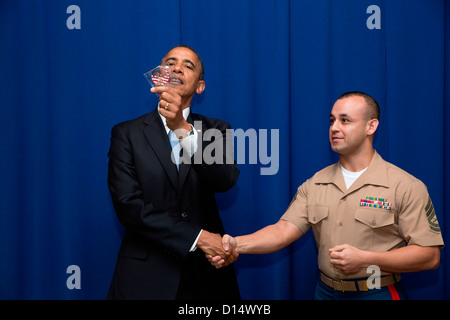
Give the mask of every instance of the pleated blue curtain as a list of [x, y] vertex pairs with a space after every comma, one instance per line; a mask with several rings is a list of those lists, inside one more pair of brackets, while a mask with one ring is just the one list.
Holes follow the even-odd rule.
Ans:
[[[198, 51], [205, 65], [206, 91], [194, 99], [192, 111], [228, 120], [234, 129], [257, 133], [258, 143], [265, 133], [269, 142], [275, 136], [277, 143], [268, 147], [269, 165], [257, 154], [257, 164], [249, 164], [252, 148], [247, 137], [245, 161], [238, 163], [241, 173], [237, 184], [231, 191], [217, 196], [226, 230], [233, 235], [251, 233], [278, 220], [288, 205], [298, 186], [317, 171], [337, 160], [328, 143], [329, 113], [336, 98], [344, 91], [359, 90], [373, 95], [381, 105], [381, 122], [374, 146], [383, 157], [421, 179], [428, 186], [444, 236], [448, 240], [449, 155], [448, 105], [449, 77], [448, 60], [449, 8], [444, 1], [360, 1], [230, 0], [110, 1], [66, 0], [22, 1], [0, 1], [0, 102], [3, 120], [0, 129], [0, 299], [103, 299], [106, 295], [123, 231], [114, 214], [106, 183], [110, 129], [116, 123], [139, 116], [152, 110], [157, 102], [142, 74], [157, 65], [167, 50], [180, 43], [188, 44]], [[317, 249], [310, 231], [293, 245], [274, 254], [241, 256], [235, 265], [243, 299], [312, 299], [317, 278]], [[440, 269], [404, 276], [411, 299], [445, 299], [449, 297], [448, 263], [444, 248]], [[81, 29], [69, 29], [66, 24], [74, 12], [66, 10], [73, 4], [79, 7]], [[79, 266], [81, 287], [70, 289], [68, 283], [72, 265]], [[273, 175], [261, 175], [261, 168], [278, 168]]]

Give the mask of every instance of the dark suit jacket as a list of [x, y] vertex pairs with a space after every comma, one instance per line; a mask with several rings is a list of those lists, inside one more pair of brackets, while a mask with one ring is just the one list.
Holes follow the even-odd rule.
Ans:
[[[108, 295], [108, 299], [165, 299], [188, 298], [233, 299], [240, 298], [235, 274], [232, 266], [220, 269], [216, 269], [209, 264], [202, 251], [198, 249], [194, 252], [188, 252], [201, 229], [224, 235], [224, 230], [215, 199], [215, 192], [225, 192], [236, 183], [240, 170], [233, 164], [209, 164], [203, 163], [181, 164], [178, 172], [176, 166], [171, 160], [171, 146], [157, 109], [139, 118], [121, 123], [113, 127], [109, 153], [108, 184], [117, 216], [125, 231]], [[202, 135], [207, 129], [216, 128], [225, 136], [230, 125], [222, 120], [214, 119], [191, 113], [187, 120], [193, 125], [201, 120], [198, 145], [197, 153], [203, 151], [211, 142], [200, 141]]]

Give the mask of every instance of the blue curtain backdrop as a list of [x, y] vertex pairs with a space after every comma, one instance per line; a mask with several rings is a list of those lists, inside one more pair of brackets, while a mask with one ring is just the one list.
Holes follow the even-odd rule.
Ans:
[[[432, 198], [446, 242], [450, 241], [450, 166], [449, 130], [450, 116], [449, 22], [450, 5], [443, 0], [329, 0], [166, 0], [162, 1], [52, 0], [1, 0], [0, 5], [0, 96], [1, 116], [0, 139], [0, 299], [105, 299], [123, 230], [115, 217], [106, 183], [110, 128], [118, 122], [137, 117], [153, 109], [157, 102], [142, 74], [157, 65], [168, 48], [181, 43], [194, 47], [204, 59], [206, 91], [194, 101], [193, 111], [229, 121], [235, 129], [267, 129], [268, 140], [278, 132], [280, 141], [269, 146], [273, 165], [278, 161], [278, 171], [272, 175], [261, 175], [261, 169], [268, 166], [259, 155], [256, 164], [249, 163], [249, 145], [237, 185], [227, 193], [217, 195], [226, 230], [233, 235], [250, 233], [278, 220], [287, 207], [298, 186], [317, 171], [337, 160], [328, 143], [329, 112], [336, 98], [344, 91], [359, 90], [372, 94], [382, 106], [381, 124], [375, 140], [376, 149], [383, 157], [424, 181]], [[243, 299], [312, 299], [317, 277], [317, 253], [313, 237], [311, 231], [294, 244], [274, 254], [241, 256], [235, 264]], [[446, 299], [450, 297], [449, 260], [444, 248], [439, 270], [404, 275], [406, 286], [412, 299]], [[74, 273], [68, 266], [79, 266], [79, 288], [71, 288]], [[67, 10], [74, 4], [80, 11]]]

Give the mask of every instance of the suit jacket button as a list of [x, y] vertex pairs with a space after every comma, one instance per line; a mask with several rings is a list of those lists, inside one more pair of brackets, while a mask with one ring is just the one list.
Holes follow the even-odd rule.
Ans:
[[188, 216], [189, 215], [185, 212], [182, 212], [181, 215], [182, 218], [187, 218]]

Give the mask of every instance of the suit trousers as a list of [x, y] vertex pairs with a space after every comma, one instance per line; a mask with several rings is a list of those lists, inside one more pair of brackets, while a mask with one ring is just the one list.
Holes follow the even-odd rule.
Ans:
[[[239, 300], [241, 299], [233, 265], [219, 269], [217, 269], [209, 264], [204, 257], [204, 253], [198, 249], [197, 250], [188, 254], [183, 267], [175, 300]], [[214, 277], [215, 281], [212, 283], [206, 283], [205, 279], [213, 279], [207, 274], [212, 274], [221, 272], [222, 276]], [[202, 264], [202, 268], [198, 266]]]

